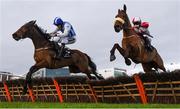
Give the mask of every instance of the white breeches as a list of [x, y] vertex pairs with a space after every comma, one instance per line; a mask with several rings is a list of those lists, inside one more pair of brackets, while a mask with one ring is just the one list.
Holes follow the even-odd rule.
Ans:
[[63, 37], [54, 37], [52, 40], [59, 43], [63, 43], [67, 45], [68, 44], [70, 44], [75, 43], [76, 39], [75, 38]]

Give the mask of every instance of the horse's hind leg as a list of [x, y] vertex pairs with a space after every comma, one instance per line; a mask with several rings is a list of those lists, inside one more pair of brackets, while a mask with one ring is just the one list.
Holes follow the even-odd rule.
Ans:
[[94, 78], [90, 75], [93, 74], [100, 80], [101, 79], [105, 79], [103, 77], [99, 75], [94, 71], [92, 71], [92, 69], [90, 67], [82, 65], [78, 65], [79, 70], [83, 73], [85, 73], [90, 80]]
[[165, 73], [166, 71], [166, 70], [164, 66], [163, 61], [159, 54], [157, 53], [154, 59], [153, 60], [154, 64], [155, 62], [154, 67], [155, 67], [160, 69], [164, 71]]
[[151, 65], [148, 63], [142, 63], [142, 66], [145, 73], [149, 73], [153, 72]]
[[104, 80], [104, 77], [102, 75], [98, 75], [98, 73], [97, 72], [93, 72], [94, 75], [100, 80]]
[[116, 48], [123, 57], [124, 57], [125, 61], [125, 62], [127, 65], [131, 65], [131, 62], [128, 58], [129, 54], [129, 50], [127, 48], [126, 52], [123, 48], [120, 47], [118, 43], [115, 43], [113, 47], [110, 52], [111, 53], [110, 57], [110, 61], [114, 61], [116, 58], [114, 54], [115, 54], [115, 50]]
[[89, 79], [93, 79], [91, 75], [89, 74], [94, 74], [96, 77], [97, 78], [100, 80], [103, 80], [104, 78], [104, 77], [100, 75], [99, 76], [97, 72], [89, 69], [88, 70], [87, 68], [86, 73]]

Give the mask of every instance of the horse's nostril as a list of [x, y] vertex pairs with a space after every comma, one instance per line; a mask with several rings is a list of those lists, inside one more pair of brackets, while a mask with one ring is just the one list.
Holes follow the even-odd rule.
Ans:
[[15, 34], [12, 34], [13, 37], [17, 37], [17, 34], [13, 33]]
[[118, 25], [116, 25], [114, 26], [115, 32], [119, 32], [121, 29], [122, 28]]
[[14, 39], [18, 41], [19, 39], [18, 35], [15, 33], [13, 35], [12, 33], [13, 39]]

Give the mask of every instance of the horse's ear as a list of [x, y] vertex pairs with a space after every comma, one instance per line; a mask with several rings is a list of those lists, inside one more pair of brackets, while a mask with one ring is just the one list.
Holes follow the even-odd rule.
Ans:
[[36, 22], [36, 20], [33, 20], [28, 23], [28, 24], [32, 25], [30, 24], [34, 25]]
[[126, 13], [127, 8], [125, 4], [124, 4], [123, 9]]
[[33, 20], [33, 24], [37, 23], [36, 22], [36, 20]]
[[119, 8], [118, 10], [118, 14], [119, 14], [121, 10]]

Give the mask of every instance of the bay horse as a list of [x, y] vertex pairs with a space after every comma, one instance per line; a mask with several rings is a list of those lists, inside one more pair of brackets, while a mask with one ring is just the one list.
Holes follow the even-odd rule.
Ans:
[[63, 67], [68, 66], [69, 68], [70, 73], [77, 73], [81, 72], [87, 74], [88, 78], [91, 79], [92, 79], [91, 75], [89, 74], [93, 74], [99, 79], [103, 79], [103, 77], [96, 72], [96, 65], [91, 59], [88, 55], [78, 50], [70, 50], [71, 54], [71, 57], [67, 58], [57, 59], [55, 58], [56, 52], [51, 41], [47, 38], [47, 34], [44, 34], [38, 26], [37, 27], [36, 21], [33, 20], [25, 24], [21, 27], [14, 33], [12, 34], [13, 38], [17, 41], [21, 39], [30, 38], [32, 41], [34, 45], [35, 50], [34, 55], [34, 59], [36, 63], [30, 68], [28, 73], [27, 73], [25, 82], [23, 88], [23, 93], [24, 95], [27, 91], [27, 86], [32, 87], [32, 84], [31, 77], [33, 73], [42, 68], [54, 69]]
[[[136, 34], [132, 27], [128, 16], [126, 12], [127, 8], [126, 5], [124, 5], [123, 10], [118, 9], [118, 13], [115, 17], [114, 25], [114, 29], [117, 33], [123, 30], [123, 36], [122, 43], [122, 47], [120, 47], [118, 43], [115, 43], [113, 47], [110, 52], [111, 53], [110, 57], [110, 61], [114, 61], [116, 58], [114, 54], [116, 49], [120, 52], [120, 54], [124, 57], [126, 65], [131, 65], [131, 59], [135, 64], [141, 63], [143, 68], [144, 72], [148, 73], [154, 71], [155, 69], [156, 71], [159, 69], [163, 70], [165, 72], [166, 70], [164, 66], [162, 58], [161, 58], [156, 49], [154, 46], [152, 51], [145, 49], [144, 44], [144, 40], [142, 40], [142, 38]], [[153, 69], [154, 67], [154, 70]]]

